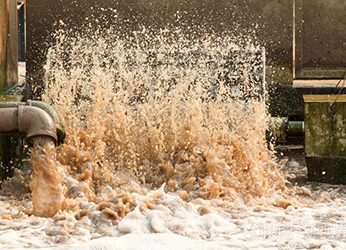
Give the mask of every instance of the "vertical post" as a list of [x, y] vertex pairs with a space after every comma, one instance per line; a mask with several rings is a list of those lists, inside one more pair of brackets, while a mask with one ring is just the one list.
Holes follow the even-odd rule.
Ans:
[[0, 0], [0, 90], [0, 95], [5, 88], [18, 82], [18, 38], [17, 15], [17, 0]]
[[6, 63], [6, 55], [8, 28], [8, 23], [9, 15], [8, 11], [9, 11], [8, 1], [6, 0], [0, 0], [0, 90], [4, 89], [7, 85], [6, 74], [6, 68], [7, 70]]
[[17, 0], [6, 0], [9, 1], [9, 26], [8, 30], [9, 30], [7, 53], [7, 60], [8, 64], [7, 73], [7, 79], [8, 85], [13, 85], [17, 83], [18, 81], [18, 27], [17, 6]]
[[25, 62], [25, 3], [23, 2], [17, 2], [17, 6], [18, 24], [18, 61], [23, 62]]
[[296, 29], [296, 11], [295, 0], [293, 0], [293, 32], [292, 39], [293, 37], [292, 54], [293, 65], [292, 72], [293, 80], [295, 80], [296, 76], [296, 71], [295, 73], [296, 67], [296, 54], [295, 56], [296, 50], [295, 46], [296, 44], [296, 33], [295, 35]]
[[[17, 0], [0, 0], [0, 94], [4, 93], [4, 89], [17, 83], [18, 81], [18, 36], [17, 13]], [[0, 135], [0, 180], [12, 175], [14, 162], [19, 139], [18, 136], [14, 137], [6, 135]]]
[[294, 38], [293, 36], [294, 42], [294, 79], [301, 78], [302, 78], [303, 64], [303, 37], [304, 19], [303, 6], [304, 0], [294, 0], [294, 19], [293, 17], [294, 23]]

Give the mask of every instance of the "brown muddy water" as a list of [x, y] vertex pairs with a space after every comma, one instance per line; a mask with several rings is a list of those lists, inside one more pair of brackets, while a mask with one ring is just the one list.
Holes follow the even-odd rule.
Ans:
[[47, 58], [44, 101], [54, 107], [60, 115], [65, 126], [67, 135], [66, 142], [55, 150], [52, 142], [37, 139], [31, 151], [32, 170], [22, 180], [29, 181], [31, 191], [16, 196], [2, 195], [0, 202], [0, 249], [242, 249], [270, 248], [275, 249], [345, 249], [345, 222], [346, 208], [344, 187], [310, 183], [303, 181], [307, 169], [298, 153], [285, 160], [285, 155], [279, 158], [264, 139], [269, 119], [263, 97], [259, 96], [261, 80], [257, 75], [262, 68], [258, 61], [260, 48], [248, 39], [242, 40], [229, 36], [222, 37], [210, 36], [192, 40], [177, 31], [167, 30], [154, 34], [143, 29], [127, 40], [122, 39], [110, 30], [89, 35], [76, 34], [72, 36], [62, 30], [56, 36], [57, 43], [49, 50]]

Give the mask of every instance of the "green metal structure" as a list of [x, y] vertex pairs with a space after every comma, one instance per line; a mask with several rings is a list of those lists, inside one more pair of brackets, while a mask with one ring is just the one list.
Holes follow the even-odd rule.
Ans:
[[308, 180], [311, 181], [323, 182], [335, 184], [346, 184], [346, 95], [304, 95], [305, 108], [305, 152], [308, 171]]

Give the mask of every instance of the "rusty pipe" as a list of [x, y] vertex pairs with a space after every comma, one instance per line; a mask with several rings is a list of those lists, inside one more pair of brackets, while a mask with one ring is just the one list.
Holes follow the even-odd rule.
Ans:
[[57, 136], [55, 122], [47, 112], [37, 107], [31, 106], [23, 106], [21, 105], [17, 107], [7, 108], [0, 108], [0, 133], [7, 134], [19, 133], [20, 134], [26, 136], [27, 141], [28, 140], [33, 137], [38, 136], [47, 136], [54, 139], [55, 142], [57, 142]]

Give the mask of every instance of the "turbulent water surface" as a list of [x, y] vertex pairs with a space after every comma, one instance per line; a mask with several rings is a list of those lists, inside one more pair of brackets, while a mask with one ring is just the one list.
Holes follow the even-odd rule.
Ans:
[[47, 57], [44, 100], [59, 112], [66, 129], [66, 142], [55, 150], [53, 143], [43, 138], [35, 140], [31, 152], [32, 174], [21, 177], [29, 185], [32, 192], [23, 193], [17, 197], [2, 196], [0, 202], [0, 249], [45, 249], [144, 249], [208, 249], [303, 248], [344, 249], [346, 245], [345, 210], [345, 191], [343, 186], [314, 185], [290, 186], [285, 178], [297, 174], [306, 174], [306, 169], [291, 159], [286, 166], [289, 173], [285, 173], [265, 139], [268, 117], [264, 103], [261, 48], [244, 38], [240, 41], [230, 36], [206, 36], [193, 40], [176, 30], [164, 30], [154, 34], [143, 29], [125, 41], [113, 31], [96, 32], [94, 36], [61, 32], [55, 37], [57, 42], [50, 50]]

